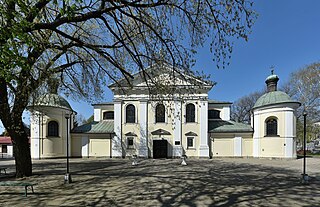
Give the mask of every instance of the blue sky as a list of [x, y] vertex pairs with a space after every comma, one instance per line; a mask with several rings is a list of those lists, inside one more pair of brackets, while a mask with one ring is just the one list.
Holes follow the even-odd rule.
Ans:
[[[194, 68], [199, 70], [203, 70], [206, 74], [211, 74], [212, 79], [218, 83], [209, 93], [209, 98], [212, 99], [233, 102], [242, 97], [265, 87], [264, 79], [270, 74], [270, 66], [275, 66], [275, 73], [279, 76], [280, 80], [279, 84], [283, 83], [288, 80], [290, 74], [304, 66], [320, 60], [320, 0], [255, 0], [254, 8], [259, 15], [247, 42], [241, 40], [235, 42], [230, 65], [224, 69], [217, 69], [210, 53], [208, 47], [200, 48], [197, 55], [197, 62]], [[93, 113], [92, 103], [69, 101], [73, 109], [86, 118], [90, 117]], [[112, 93], [106, 88], [105, 101], [112, 101]], [[0, 125], [0, 132], [2, 131]]]

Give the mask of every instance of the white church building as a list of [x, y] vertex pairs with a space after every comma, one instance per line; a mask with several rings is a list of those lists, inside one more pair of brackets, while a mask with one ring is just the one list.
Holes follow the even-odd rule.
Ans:
[[[230, 121], [230, 107], [232, 103], [208, 99], [208, 92], [212, 89], [213, 85], [194, 76], [188, 76], [173, 72], [167, 67], [154, 66], [147, 69], [149, 75], [147, 79], [143, 73], [136, 73], [129, 84], [125, 79], [109, 86], [114, 95], [113, 102], [93, 104], [94, 122], [73, 128], [73, 121], [76, 113], [65, 99], [55, 93], [47, 94], [39, 99], [34, 106], [28, 107], [31, 112], [31, 156], [35, 159], [58, 157], [65, 157], [68, 150], [71, 157], [126, 157], [135, 155], [145, 158], [171, 158], [184, 156], [201, 158], [224, 157], [263, 157], [296, 158], [296, 109], [300, 106], [299, 102], [294, 101], [285, 93], [277, 90], [278, 76], [273, 74], [266, 78], [267, 92], [258, 99], [252, 110], [252, 118], [251, 125]], [[167, 87], [153, 90], [159, 81]]]

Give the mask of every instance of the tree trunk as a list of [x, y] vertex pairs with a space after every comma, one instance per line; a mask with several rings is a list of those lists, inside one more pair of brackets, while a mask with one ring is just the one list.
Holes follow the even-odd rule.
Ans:
[[9, 89], [7, 88], [7, 84], [5, 79], [0, 77], [0, 118], [3, 125], [9, 134], [11, 138], [13, 147], [13, 154], [15, 158], [16, 168], [16, 177], [23, 177], [32, 175], [32, 168], [30, 148], [27, 131], [26, 133], [25, 128], [22, 119], [22, 114], [28, 103], [28, 98], [30, 93], [26, 90], [26, 84], [20, 84], [22, 87], [17, 89], [18, 92], [15, 97], [13, 107], [10, 107], [10, 101], [12, 97], [10, 99], [10, 94], [8, 94]]
[[16, 134], [12, 136], [11, 137], [13, 144], [13, 151], [15, 159], [16, 169], [16, 177], [20, 177], [31, 176], [32, 174], [32, 164], [31, 160], [30, 147], [27, 133], [23, 132], [25, 133], [20, 134]]

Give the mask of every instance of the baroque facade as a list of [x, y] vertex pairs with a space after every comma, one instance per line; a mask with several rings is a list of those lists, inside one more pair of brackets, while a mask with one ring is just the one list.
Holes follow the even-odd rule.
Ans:
[[[223, 157], [267, 157], [290, 158], [296, 157], [296, 118], [295, 111], [301, 104], [291, 100], [287, 94], [277, 90], [278, 75], [271, 74], [266, 80], [268, 92], [259, 98], [252, 110], [252, 125], [234, 122], [230, 120], [230, 102], [217, 101], [208, 99], [208, 93], [214, 85], [197, 77], [184, 75], [180, 73], [173, 73], [169, 68], [155, 66], [148, 68], [148, 79], [141, 73], [136, 74], [130, 82], [123, 80], [109, 86], [114, 95], [113, 102], [93, 104], [94, 112], [94, 122], [73, 128], [73, 121], [75, 113], [67, 101], [57, 94], [48, 94], [29, 109], [32, 111], [31, 122], [31, 143], [32, 157], [37, 159], [41, 158], [58, 157], [66, 156], [67, 148], [67, 140], [69, 136], [69, 155], [75, 157], [126, 157], [135, 155], [146, 158], [164, 158], [179, 157], [183, 155], [200, 158]], [[153, 89], [160, 82], [167, 87]]]

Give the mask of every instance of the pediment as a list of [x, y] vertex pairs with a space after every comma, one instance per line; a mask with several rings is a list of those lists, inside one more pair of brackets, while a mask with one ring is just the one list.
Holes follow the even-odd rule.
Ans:
[[163, 129], [158, 129], [156, 130], [151, 132], [152, 135], [171, 135], [171, 133], [170, 132]]
[[211, 88], [215, 84], [210, 82], [202, 80], [201, 78], [190, 74], [179, 69], [168, 66], [163, 66], [155, 65], [149, 67], [143, 71], [141, 71], [133, 76], [133, 79], [124, 79], [126, 78], [120, 80], [116, 83], [109, 85], [109, 89], [115, 89], [120, 87], [127, 88], [133, 88], [131, 89], [138, 88], [140, 89], [145, 88], [149, 88], [157, 85], [161, 85], [177, 87], [199, 86]]

